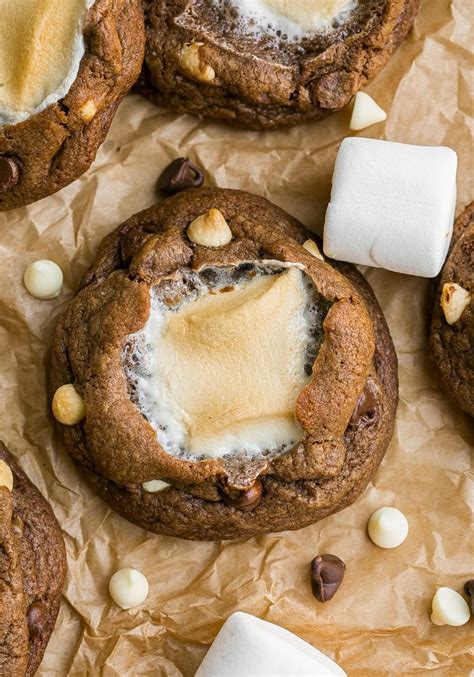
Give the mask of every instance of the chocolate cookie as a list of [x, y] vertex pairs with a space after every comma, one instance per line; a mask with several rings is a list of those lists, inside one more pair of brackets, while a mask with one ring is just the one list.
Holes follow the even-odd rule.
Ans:
[[66, 560], [64, 544], [60, 528], [48, 503], [28, 479], [4, 445], [0, 441], [0, 675], [17, 677], [34, 674], [40, 663], [56, 621], [66, 572]]
[[71, 0], [58, 11], [58, 3], [51, 0], [38, 4], [37, 10], [23, 0], [9, 0], [2, 10], [5, 20], [0, 27], [0, 80], [3, 86], [0, 101], [0, 210], [7, 210], [27, 204], [51, 194], [78, 178], [87, 170], [106, 134], [120, 102], [138, 77], [144, 53], [143, 10], [141, 0]]
[[103, 240], [96, 259], [56, 330], [52, 351], [51, 382], [54, 409], [66, 447], [82, 473], [104, 499], [126, 518], [155, 532], [192, 539], [221, 539], [303, 527], [351, 504], [364, 489], [381, 460], [392, 435], [398, 392], [396, 357], [385, 320], [368, 284], [353, 266], [324, 260], [298, 221], [261, 197], [234, 190], [200, 188], [186, 190], [134, 216]]
[[430, 351], [438, 372], [441, 385], [446, 394], [462, 409], [474, 418], [474, 201], [466, 208], [456, 221], [451, 244], [447, 259], [437, 281], [430, 333]]
[[139, 84], [140, 91], [154, 102], [177, 111], [219, 119], [253, 129], [275, 128], [321, 117], [344, 107], [367, 80], [379, 72], [410, 30], [418, 5], [418, 0], [328, 0], [318, 3], [290, 3], [279, 0], [146, 0], [145, 9], [147, 42], [144, 68]]

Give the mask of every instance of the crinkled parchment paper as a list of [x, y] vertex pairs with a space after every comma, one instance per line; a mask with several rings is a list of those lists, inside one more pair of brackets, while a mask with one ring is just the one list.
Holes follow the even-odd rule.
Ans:
[[[431, 598], [439, 584], [461, 590], [463, 582], [473, 576], [473, 482], [469, 473], [474, 436], [471, 421], [446, 400], [438, 388], [427, 356], [426, 340], [429, 282], [370, 268], [366, 273], [386, 313], [400, 360], [400, 403], [395, 435], [375, 480], [355, 505], [307, 529], [234, 542], [214, 543], [187, 542], [150, 534], [117, 516], [89, 490], [73, 467], [53, 431], [47, 409], [45, 371], [48, 347], [54, 326], [91, 260], [102, 237], [131, 214], [154, 203], [156, 177], [171, 159], [186, 154], [205, 167], [208, 185], [242, 188], [265, 196], [321, 232], [336, 152], [341, 139], [349, 134], [347, 110], [326, 120], [287, 131], [267, 133], [245, 132], [164, 112], [133, 94], [121, 105], [109, 135], [89, 173], [61, 192], [27, 208], [0, 215], [0, 348], [2, 393], [0, 435], [52, 505], [64, 532], [68, 552], [69, 572], [57, 625], [39, 674], [44, 675], [193, 675], [221, 624], [234, 610], [241, 609], [288, 628], [333, 657], [352, 675], [419, 674], [427, 668], [443, 675], [467, 675], [472, 668], [473, 621], [459, 628], [433, 626], [429, 619]], [[471, 0], [424, 0], [412, 35], [368, 90], [389, 113], [388, 121], [362, 134], [417, 144], [447, 144], [459, 155], [458, 210], [474, 197], [472, 148], [472, 60], [473, 21]], [[367, 517], [380, 505], [395, 505], [406, 513], [411, 531], [403, 546], [390, 552], [379, 549], [366, 538]], [[347, 575], [336, 597], [324, 606], [312, 599], [307, 566], [316, 553], [335, 553], [347, 562]], [[106, 590], [111, 573], [122, 565], [140, 568], [150, 580], [150, 595], [142, 608], [126, 612], [113, 605]], [[54, 301], [38, 301], [26, 294], [21, 277], [29, 261], [50, 257], [63, 267], [66, 282], [63, 294]]]

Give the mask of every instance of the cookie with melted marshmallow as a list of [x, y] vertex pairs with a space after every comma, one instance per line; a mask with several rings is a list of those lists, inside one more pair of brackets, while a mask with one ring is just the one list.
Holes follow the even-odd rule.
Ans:
[[137, 78], [142, 64], [144, 48], [144, 26], [141, 0], [119, 1], [99, 0], [3, 0], [0, 27], [0, 80], [2, 84], [0, 100], [0, 211], [26, 205], [53, 193], [81, 176], [89, 167], [108, 130], [118, 105]]
[[[361, 493], [377, 468], [392, 435], [397, 399], [397, 370], [395, 353], [386, 324], [370, 287], [350, 264], [337, 264], [307, 249], [309, 234], [295, 219], [260, 197], [231, 189], [190, 188], [129, 219], [103, 240], [96, 259], [57, 328], [52, 348], [51, 395], [69, 384], [83, 401], [83, 416], [67, 425], [58, 421], [67, 448], [82, 474], [121, 515], [153, 531], [191, 539], [225, 539], [265, 532], [300, 528], [348, 505]], [[195, 220], [200, 218], [200, 237], [195, 238]], [[220, 218], [208, 218], [217, 209]]]
[[418, 0], [207, 0], [199, 2], [147, 0], [145, 7], [147, 43], [145, 61], [139, 88], [143, 94], [159, 105], [164, 105], [173, 110], [221, 120], [252, 129], [275, 128], [321, 117], [344, 107], [367, 81], [379, 72], [409, 32], [418, 7]]

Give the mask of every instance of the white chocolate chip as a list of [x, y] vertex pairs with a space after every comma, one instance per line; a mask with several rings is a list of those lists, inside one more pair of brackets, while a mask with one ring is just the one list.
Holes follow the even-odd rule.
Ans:
[[442, 290], [440, 304], [443, 310], [446, 320], [449, 325], [452, 325], [459, 320], [465, 310], [469, 305], [471, 301], [471, 293], [456, 283], [444, 283]]
[[311, 239], [307, 239], [303, 244], [303, 248], [304, 248], [315, 257], [323, 261], [324, 261], [324, 258], [321, 253], [316, 243]]
[[53, 397], [52, 408], [53, 414], [58, 421], [66, 425], [75, 425], [84, 419], [86, 415], [86, 410], [84, 400], [75, 388], [73, 384], [65, 384], [57, 389]]
[[408, 523], [406, 518], [402, 512], [397, 509], [390, 507], [382, 507], [375, 511], [371, 516], [368, 523], [368, 532], [371, 539], [377, 546], [388, 549], [397, 547], [404, 542], [408, 534]]
[[10, 468], [6, 462], [0, 459], [0, 487], [5, 487], [11, 492], [13, 489], [13, 476], [12, 472]]
[[146, 577], [138, 570], [131, 568], [125, 568], [117, 571], [111, 578], [109, 582], [109, 592], [115, 603], [123, 609], [129, 609], [139, 605], [147, 598], [149, 591], [149, 585]]
[[190, 223], [187, 230], [187, 236], [193, 242], [200, 245], [208, 247], [219, 247], [228, 244], [232, 239], [232, 232], [223, 215], [218, 209], [212, 208], [206, 213], [199, 216]]
[[33, 296], [39, 299], [52, 299], [58, 296], [62, 290], [63, 280], [63, 274], [61, 268], [54, 262], [50, 260], [37, 260], [29, 265], [25, 271], [23, 281], [28, 292]]
[[461, 626], [468, 622], [470, 615], [469, 606], [461, 595], [451, 588], [445, 587], [440, 587], [435, 594], [432, 601], [432, 608], [431, 621], [436, 625], [440, 625]]
[[377, 104], [371, 96], [364, 92], [359, 92], [355, 95], [350, 125], [350, 129], [354, 131], [359, 131], [379, 122], [386, 120], [387, 116], [386, 112]]
[[211, 66], [202, 62], [199, 55], [200, 49], [204, 43], [200, 42], [195, 42], [182, 47], [179, 54], [179, 63], [186, 71], [196, 79], [203, 82], [212, 82], [215, 78], [215, 71]]
[[89, 99], [80, 107], [79, 112], [82, 118], [86, 122], [90, 122], [95, 116], [97, 112], [97, 107], [93, 99]]
[[142, 482], [142, 486], [145, 491], [149, 493], [155, 493], [163, 490], [172, 485], [161, 480], [150, 480], [152, 481]]

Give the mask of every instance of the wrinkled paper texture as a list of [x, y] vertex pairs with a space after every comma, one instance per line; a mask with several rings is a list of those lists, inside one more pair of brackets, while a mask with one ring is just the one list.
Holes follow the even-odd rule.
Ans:
[[[365, 271], [385, 312], [399, 357], [400, 401], [394, 438], [372, 483], [354, 506], [302, 530], [231, 542], [213, 543], [188, 542], [151, 534], [125, 521], [94, 495], [75, 470], [53, 429], [47, 403], [45, 374], [52, 331], [104, 236], [129, 216], [157, 201], [156, 180], [166, 163], [183, 154], [205, 167], [207, 184], [244, 189], [265, 196], [320, 233], [329, 196], [332, 171], [339, 143], [348, 133], [348, 111], [286, 131], [259, 133], [242, 131], [161, 110], [133, 94], [122, 103], [109, 134], [88, 174], [57, 194], [26, 208], [0, 214], [0, 348], [2, 393], [0, 435], [51, 504], [62, 527], [67, 546], [69, 571], [59, 618], [39, 675], [129, 675], [192, 676], [225, 619], [238, 608], [286, 627], [338, 661], [350, 675], [419, 674], [428, 668], [440, 675], [467, 675], [472, 669], [473, 620], [461, 628], [437, 627], [430, 623], [431, 598], [440, 584], [461, 591], [464, 581], [473, 577], [473, 486], [470, 466], [474, 439], [472, 422], [441, 394], [426, 352], [430, 281], [370, 268]], [[367, 90], [388, 112], [388, 120], [359, 134], [414, 144], [448, 145], [459, 153], [458, 212], [473, 197], [472, 114], [472, 55], [473, 17], [471, 0], [424, 0], [413, 33]], [[366, 536], [366, 522], [373, 509], [392, 504], [405, 512], [411, 528], [406, 543], [391, 552], [376, 548]], [[332, 601], [323, 606], [310, 595], [309, 562], [318, 553], [337, 553], [348, 565], [342, 588]], [[141, 569], [150, 581], [150, 595], [141, 608], [124, 612], [111, 602], [107, 589], [110, 574], [124, 565]], [[65, 273], [65, 289], [58, 299], [43, 302], [30, 297], [21, 283], [24, 267], [37, 258], [52, 258]]]

